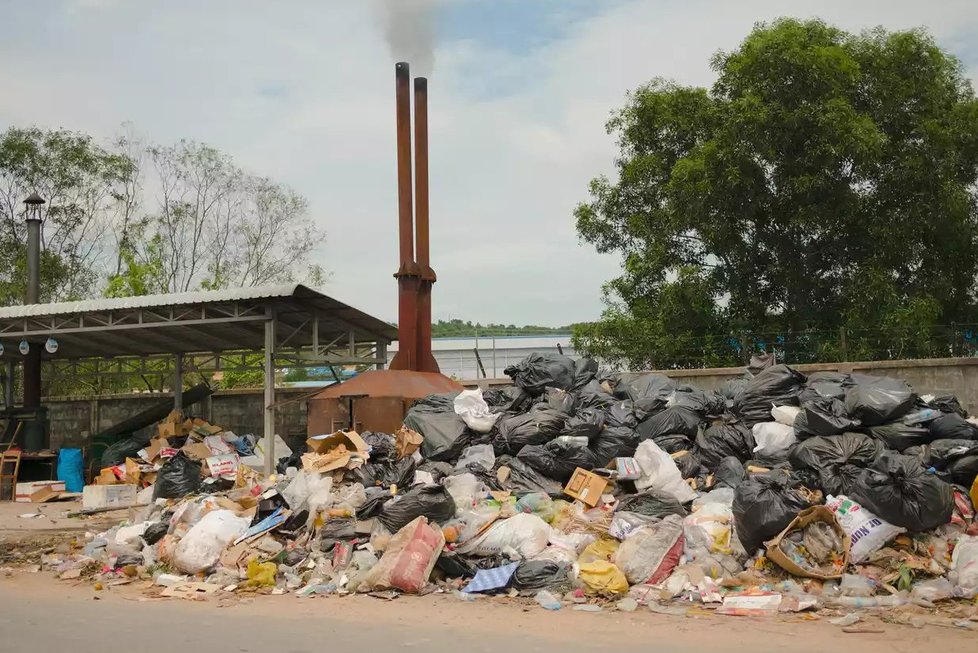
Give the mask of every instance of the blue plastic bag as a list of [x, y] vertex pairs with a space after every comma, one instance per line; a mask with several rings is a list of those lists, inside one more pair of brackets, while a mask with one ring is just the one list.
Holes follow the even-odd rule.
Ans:
[[71, 492], [82, 492], [84, 485], [84, 467], [82, 450], [77, 448], [69, 448], [59, 450], [57, 470], [57, 480], [65, 482], [66, 491]]

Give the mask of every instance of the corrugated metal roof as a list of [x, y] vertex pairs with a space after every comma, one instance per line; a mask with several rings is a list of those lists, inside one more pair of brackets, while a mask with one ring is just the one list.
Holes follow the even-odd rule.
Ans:
[[[350, 333], [357, 343], [388, 342], [398, 337], [396, 328], [381, 320], [300, 283], [245, 288], [7, 307], [0, 309], [0, 344], [13, 352], [22, 338], [41, 343], [49, 336], [56, 338], [60, 346], [55, 354], [41, 353], [46, 358], [75, 358], [133, 356], [180, 352], [187, 353], [261, 349], [264, 345], [264, 331], [260, 324], [265, 318], [264, 307], [273, 307], [280, 341], [290, 347], [309, 347], [313, 341], [313, 324], [317, 324], [320, 346], [337, 343], [344, 348]], [[157, 313], [170, 313], [170, 320], [153, 316], [144, 323], [142, 310]], [[223, 314], [232, 306], [243, 309], [239, 317], [229, 317]], [[195, 316], [187, 314], [198, 309], [202, 312]], [[206, 312], [208, 307], [218, 309], [216, 313]]]
[[293, 296], [301, 288], [326, 297], [322, 292], [297, 284], [284, 284], [250, 287], [234, 288], [223, 290], [148, 295], [117, 298], [104, 298], [67, 302], [13, 306], [0, 308], [0, 319], [9, 318], [38, 317], [89, 312], [201, 304], [244, 300]]

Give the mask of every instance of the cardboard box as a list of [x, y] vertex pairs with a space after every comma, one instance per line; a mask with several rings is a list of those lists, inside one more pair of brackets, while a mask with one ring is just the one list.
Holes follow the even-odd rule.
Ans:
[[[784, 530], [772, 540], [765, 542], [767, 558], [796, 577], [811, 578], [822, 580], [832, 580], [841, 578], [845, 570], [848, 566], [850, 553], [850, 538], [839, 523], [833, 511], [824, 505], [817, 505], [800, 512]], [[841, 549], [842, 559], [838, 573], [828, 574], [802, 567], [784, 552], [780, 546], [783, 540], [793, 531], [802, 529], [815, 522], [823, 522], [827, 524], [836, 532], [842, 545]]]
[[404, 426], [402, 426], [395, 435], [395, 446], [398, 459], [413, 455], [420, 447], [423, 442], [423, 436], [415, 431]]
[[600, 501], [602, 495], [608, 486], [608, 480], [598, 475], [578, 467], [564, 488], [564, 493], [592, 508], [596, 506]]
[[182, 424], [169, 422], [162, 422], [158, 424], [158, 431], [159, 437], [164, 438], [174, 437], [176, 436], [185, 435], [187, 431]]
[[349, 467], [352, 464], [360, 464], [369, 458], [368, 451], [369, 447], [361, 437], [354, 431], [344, 432], [340, 431], [334, 434], [313, 436], [305, 441], [310, 451], [302, 456], [303, 466], [305, 470], [324, 473]]
[[82, 498], [82, 507], [86, 510], [105, 508], [122, 508], [131, 506], [136, 504], [137, 490], [136, 485], [126, 484], [118, 485], [89, 485], [84, 487]]
[[23, 482], [15, 484], [15, 502], [26, 503], [32, 502], [32, 497], [36, 495], [40, 497], [42, 492], [48, 490], [51, 492], [66, 492], [65, 481], [34, 481], [32, 482]]
[[170, 447], [168, 440], [164, 437], [159, 436], [152, 439], [147, 447], [139, 451], [139, 455], [146, 461], [151, 463], [155, 461], [160, 455], [163, 450]]
[[[94, 480], [95, 485], [113, 485], [121, 483], [119, 479], [124, 472], [124, 468], [118, 466], [101, 469], [99, 475]], [[117, 468], [120, 472], [116, 472]]]
[[212, 455], [210, 450], [206, 445], [201, 442], [192, 442], [188, 440], [188, 441], [181, 450], [189, 457], [195, 460], [204, 460]]

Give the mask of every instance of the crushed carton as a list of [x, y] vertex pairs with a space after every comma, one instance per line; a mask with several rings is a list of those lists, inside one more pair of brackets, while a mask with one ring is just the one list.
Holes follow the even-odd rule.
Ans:
[[563, 490], [565, 494], [579, 500], [589, 507], [593, 508], [601, 501], [601, 497], [609, 483], [608, 479], [581, 468], [577, 468]]
[[24, 503], [39, 502], [43, 502], [43, 498], [51, 494], [65, 492], [66, 486], [64, 481], [33, 481], [17, 483], [15, 487], [15, 502]]
[[137, 489], [134, 485], [126, 484], [118, 485], [88, 485], [83, 488], [82, 501], [82, 507], [86, 510], [109, 508], [122, 508], [131, 506], [136, 504]]
[[303, 468], [307, 471], [313, 471], [323, 473], [346, 468], [354, 468], [366, 461], [369, 457], [367, 443], [354, 431], [345, 432], [341, 431], [333, 434], [313, 436], [305, 441], [310, 450], [302, 456]]

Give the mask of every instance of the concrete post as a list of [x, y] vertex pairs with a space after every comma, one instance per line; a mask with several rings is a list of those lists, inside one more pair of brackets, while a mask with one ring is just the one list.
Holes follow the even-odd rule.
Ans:
[[275, 470], [274, 438], [275, 434], [275, 376], [274, 361], [275, 339], [275, 320], [274, 314], [265, 322], [264, 341], [264, 431], [265, 469], [266, 476], [271, 475]]

